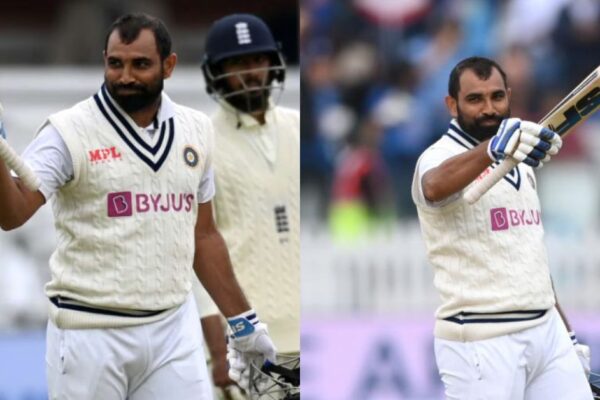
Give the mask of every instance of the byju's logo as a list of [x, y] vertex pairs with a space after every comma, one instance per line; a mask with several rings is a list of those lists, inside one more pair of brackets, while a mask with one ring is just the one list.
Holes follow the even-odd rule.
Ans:
[[116, 193], [108, 193], [107, 201], [108, 217], [122, 217], [131, 216], [133, 212], [132, 205], [132, 192], [118, 192]]
[[531, 225], [540, 225], [541, 220], [540, 211], [538, 210], [521, 210], [502, 208], [494, 208], [490, 210], [491, 225], [492, 231], [508, 230], [511, 227]]
[[152, 194], [125, 192], [114, 192], [107, 195], [107, 213], [108, 217], [125, 217], [132, 216], [134, 212], [139, 213], [143, 213], [152, 212], [156, 213], [175, 212], [191, 212], [195, 196], [191, 193], [180, 193]]

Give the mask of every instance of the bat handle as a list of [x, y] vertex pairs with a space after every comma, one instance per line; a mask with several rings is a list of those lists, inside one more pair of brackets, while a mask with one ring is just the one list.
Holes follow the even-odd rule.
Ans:
[[517, 165], [518, 161], [512, 158], [505, 159], [487, 175], [482, 179], [477, 181], [464, 193], [463, 197], [467, 203], [471, 205], [478, 201], [485, 193], [499, 181]]
[[28, 189], [32, 191], [37, 191], [41, 184], [34, 172], [25, 163], [21, 158], [10, 146], [6, 141], [6, 140], [0, 137], [0, 158], [5, 161], [6, 165], [16, 173]]

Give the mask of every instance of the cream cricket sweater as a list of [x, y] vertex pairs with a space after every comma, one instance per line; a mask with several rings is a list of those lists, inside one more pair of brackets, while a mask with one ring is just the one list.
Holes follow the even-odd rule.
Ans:
[[151, 144], [143, 140], [138, 126], [110, 99], [104, 86], [99, 93], [71, 108], [50, 116], [47, 122], [53, 125], [64, 139], [73, 159], [74, 179], [61, 188], [52, 200], [59, 245], [50, 260], [51, 280], [46, 286], [46, 294], [54, 301], [49, 316], [57, 326], [63, 328], [100, 328], [119, 327], [151, 322], [167, 315], [184, 301], [191, 288], [194, 247], [194, 229], [197, 211], [196, 192], [205, 169], [210, 165], [213, 146], [213, 130], [209, 119], [201, 113], [175, 104], [163, 93], [162, 101], [172, 103], [173, 115], [158, 123], [160, 128]]
[[436, 313], [435, 336], [451, 340], [478, 340], [518, 331], [541, 323], [549, 316], [545, 311], [553, 307], [555, 301], [548, 266], [547, 254], [543, 241], [543, 231], [540, 206], [535, 187], [536, 183], [532, 168], [521, 163], [505, 178], [496, 185], [474, 205], [469, 205], [460, 197], [447, 205], [439, 206], [429, 205], [422, 195], [421, 180], [424, 172], [419, 166], [429, 156], [444, 154], [446, 158], [465, 152], [477, 145], [475, 140], [460, 130], [457, 124], [453, 123], [448, 133], [424, 152], [417, 165], [412, 191], [416, 205], [429, 260], [434, 269], [434, 284], [440, 294], [442, 302]]
[[300, 348], [300, 252], [299, 233], [300, 229], [299, 208], [299, 113], [279, 106], [269, 110], [266, 115], [266, 124], [260, 125], [248, 115], [235, 113], [220, 107], [212, 119], [215, 127], [215, 153], [214, 157], [216, 193], [213, 203], [218, 226], [228, 246], [237, 278], [261, 320], [268, 324], [270, 334], [280, 352], [298, 352]]

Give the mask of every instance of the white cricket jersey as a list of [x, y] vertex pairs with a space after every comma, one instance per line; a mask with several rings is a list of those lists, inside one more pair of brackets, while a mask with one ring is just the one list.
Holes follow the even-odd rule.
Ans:
[[300, 348], [300, 318], [299, 177], [299, 112], [281, 107], [274, 107], [267, 112], [265, 125], [261, 125], [249, 115], [236, 113], [220, 106], [212, 119], [215, 129], [215, 154], [213, 160], [215, 171], [216, 193], [213, 203], [217, 223], [229, 249], [236, 275], [251, 304], [261, 320], [267, 323], [270, 334], [280, 352], [298, 352]]
[[[58, 239], [57, 248], [50, 260], [51, 280], [46, 286], [46, 292], [52, 303], [49, 316], [57, 326], [63, 328], [103, 328], [128, 326], [151, 322], [165, 317], [183, 303], [191, 288], [194, 247], [194, 231], [198, 202], [210, 201], [215, 191], [210, 171], [214, 139], [211, 121], [200, 112], [175, 104], [163, 92], [161, 109], [155, 122], [156, 134], [148, 138], [129, 116], [112, 100], [104, 86], [97, 94], [71, 108], [50, 116], [43, 126], [51, 125], [60, 135], [72, 160], [72, 178], [62, 185], [52, 198]], [[32, 165], [36, 168], [51, 167], [57, 160], [51, 156], [62, 152], [52, 151], [47, 159], [40, 157]], [[197, 196], [201, 186], [203, 199]]]
[[[536, 182], [532, 167], [521, 163], [476, 203], [469, 206], [462, 198], [462, 192], [435, 205], [425, 200], [420, 183], [424, 174], [447, 159], [474, 148], [479, 142], [460, 129], [457, 123], [453, 120], [447, 133], [423, 153], [418, 160], [412, 187], [413, 199], [416, 205], [429, 260], [434, 269], [434, 284], [441, 296], [442, 303], [436, 313], [435, 337], [451, 340], [478, 340], [514, 332], [542, 323], [548, 316], [547, 311], [554, 306], [554, 295], [551, 283], [546, 250], [543, 241], [543, 230], [540, 205], [536, 190]], [[490, 172], [490, 166], [478, 179]]]

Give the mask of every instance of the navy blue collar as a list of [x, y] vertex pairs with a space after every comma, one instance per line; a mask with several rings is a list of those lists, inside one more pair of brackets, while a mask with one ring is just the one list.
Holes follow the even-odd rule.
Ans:
[[[444, 135], [448, 137], [460, 145], [469, 150], [480, 144], [480, 141], [463, 131], [456, 120], [452, 119], [450, 123], [448, 131]], [[519, 168], [517, 166], [504, 176], [504, 180], [511, 184], [516, 190], [519, 190], [521, 182], [521, 176]], [[494, 168], [499, 164], [494, 161], [491, 168]]]
[[448, 131], [444, 134], [462, 146], [468, 149], [471, 149], [477, 146], [481, 142], [461, 129], [458, 123], [455, 119], [452, 119], [450, 123]]
[[[139, 134], [139, 129], [128, 114], [123, 111], [111, 97], [108, 92], [104, 83], [100, 90], [93, 97], [100, 111], [119, 136], [135, 154], [155, 172], [157, 172], [165, 161], [173, 143], [175, 131], [173, 115], [160, 123], [160, 128], [159, 135], [154, 146], [147, 143]], [[156, 117], [152, 126], [158, 129], [159, 125], [159, 121]], [[162, 100], [166, 100], [164, 95]]]

